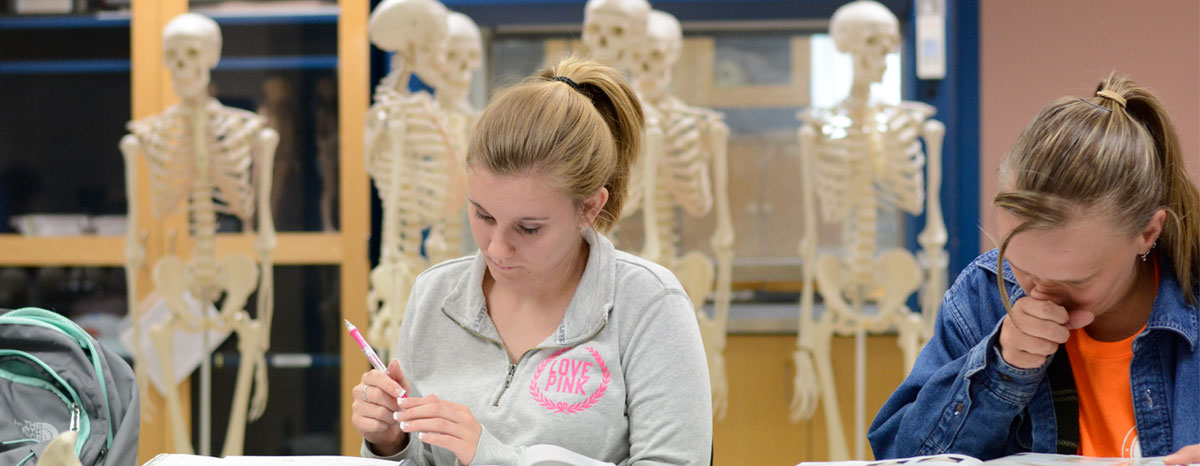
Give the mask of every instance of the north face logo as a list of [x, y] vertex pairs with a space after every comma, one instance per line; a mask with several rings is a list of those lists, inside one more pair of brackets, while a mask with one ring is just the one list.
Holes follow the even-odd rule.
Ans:
[[43, 442], [51, 440], [59, 435], [59, 431], [51, 424], [44, 422], [15, 419], [14, 423], [26, 437], [38, 440], [39, 442]]

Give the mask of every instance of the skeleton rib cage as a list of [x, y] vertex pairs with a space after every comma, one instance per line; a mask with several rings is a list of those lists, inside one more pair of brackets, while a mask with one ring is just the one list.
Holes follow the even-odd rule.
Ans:
[[[192, 111], [184, 106], [174, 106], [159, 115], [128, 123], [128, 128], [141, 144], [150, 169], [154, 216], [164, 218], [174, 213], [183, 205], [187, 207], [189, 231], [195, 239], [194, 264], [195, 281], [191, 290], [196, 296], [210, 302], [218, 301], [221, 291], [217, 285], [217, 269], [215, 247], [218, 214], [232, 215], [247, 223], [254, 214], [256, 195], [252, 169], [257, 136], [266, 126], [265, 119], [255, 113], [223, 106], [217, 100], [209, 100], [204, 108], [206, 140], [197, 144], [193, 136]], [[207, 158], [196, 157], [197, 146], [203, 147]]]
[[[384, 220], [381, 245], [381, 260], [421, 254], [421, 230], [437, 222], [441, 217], [451, 178], [450, 168], [456, 151], [449, 134], [445, 117], [430, 96], [425, 93], [406, 95], [384, 93], [370, 111], [371, 115], [383, 112], [385, 122], [402, 121], [406, 128], [404, 141], [392, 141], [387, 128], [380, 128], [380, 138], [368, 149], [367, 168], [383, 202]], [[396, 154], [392, 145], [403, 145], [403, 158]]]
[[[254, 140], [265, 126], [265, 121], [261, 116], [247, 111], [225, 107], [215, 100], [210, 100], [206, 107], [208, 136], [205, 146], [209, 153], [210, 169], [206, 175], [211, 181], [212, 197], [216, 212], [233, 215], [245, 221], [253, 215], [255, 195], [250, 166], [253, 161]], [[189, 110], [175, 105], [162, 114], [129, 123], [128, 128], [141, 142], [151, 170], [152, 188], [155, 200], [153, 213], [160, 218], [171, 215], [191, 194], [194, 180], [198, 179], [195, 165], [191, 157], [178, 157], [177, 154], [192, 154], [195, 146], [189, 121]]]
[[[897, 209], [917, 216], [925, 209], [924, 179], [925, 157], [920, 139], [922, 124], [934, 113], [933, 108], [920, 103], [906, 102], [900, 106], [874, 106], [871, 119], [852, 114], [844, 107], [815, 111], [804, 116], [805, 123], [817, 128], [817, 138], [821, 140], [814, 158], [812, 181], [822, 219], [829, 223], [840, 223], [843, 229], [843, 243], [849, 248], [847, 261], [857, 282], [869, 283], [876, 254], [878, 210], [893, 211]], [[869, 120], [874, 124], [855, 125], [851, 122]]]
[[703, 146], [701, 125], [706, 124], [706, 119], [719, 118], [715, 114], [687, 106], [672, 97], [670, 104], [662, 108], [666, 146], [666, 153], [661, 165], [660, 180], [664, 182], [674, 200], [691, 216], [700, 217], [706, 215], [712, 208], [713, 198], [709, 168], [712, 156]]
[[668, 102], [658, 108], [664, 135], [663, 157], [659, 162], [655, 202], [658, 235], [662, 258], [669, 267], [679, 254], [680, 237], [678, 229], [679, 218], [675, 210], [676, 205], [691, 217], [703, 217], [711, 211], [714, 199], [710, 166], [713, 157], [702, 139], [705, 126], [714, 123], [707, 120], [719, 121], [720, 115], [698, 108], [690, 107], [675, 98], [669, 98]]
[[[820, 198], [822, 218], [828, 222], [843, 221], [851, 211], [850, 202], [877, 194], [888, 208], [896, 208], [915, 215], [923, 210], [923, 171], [925, 159], [919, 138], [922, 124], [933, 114], [933, 110], [922, 104], [906, 102], [902, 107], [879, 107], [875, 125], [853, 126], [843, 107], [814, 112], [806, 116], [806, 122], [819, 129], [819, 138], [826, 139], [817, 155], [817, 194]], [[847, 181], [856, 176], [869, 176], [875, 188], [873, 192], [856, 192], [848, 188], [855, 186]]]

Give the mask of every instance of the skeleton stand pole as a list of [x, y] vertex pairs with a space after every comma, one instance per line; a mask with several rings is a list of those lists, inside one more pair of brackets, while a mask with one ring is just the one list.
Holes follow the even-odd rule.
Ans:
[[[865, 416], [866, 367], [866, 322], [860, 320], [856, 325], [855, 342], [855, 404], [854, 408], [855, 416], [855, 459], [865, 459], [865, 448], [863, 434], [867, 428], [864, 424]], [[863, 303], [864, 287], [859, 286], [855, 294], [853, 307], [857, 316], [863, 319]], [[839, 431], [838, 435], [843, 435]]]
[[[200, 371], [201, 375], [200, 400], [200, 434], [199, 455], [206, 456], [211, 456], [211, 428], [212, 424], [211, 415], [211, 355], [206, 355], [202, 360]], [[202, 347], [206, 352], [209, 347], [209, 333], [205, 327], [201, 332]], [[202, 306], [201, 312], [207, 314], [206, 306]]]

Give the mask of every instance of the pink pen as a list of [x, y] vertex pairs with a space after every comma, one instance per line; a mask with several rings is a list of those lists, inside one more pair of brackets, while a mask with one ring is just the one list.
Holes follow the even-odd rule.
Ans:
[[[360, 347], [374, 368], [383, 372], [386, 374], [388, 372], [386, 367], [372, 348], [365, 340], [357, 328], [348, 319], [344, 319], [347, 328], [350, 334]], [[401, 387], [401, 398], [407, 398], [405, 390]]]

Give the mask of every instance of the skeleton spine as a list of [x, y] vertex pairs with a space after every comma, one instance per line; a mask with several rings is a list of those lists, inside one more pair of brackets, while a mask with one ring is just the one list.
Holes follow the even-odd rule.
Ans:
[[196, 280], [193, 291], [202, 299], [212, 302], [219, 298], [220, 290], [216, 283], [215, 245], [216, 225], [216, 214], [213, 200], [214, 186], [211, 177], [211, 161], [207, 150], [208, 142], [207, 134], [208, 112], [206, 108], [193, 114], [191, 137], [195, 148], [195, 176], [193, 180], [189, 205], [192, 228], [195, 242], [194, 259]]

